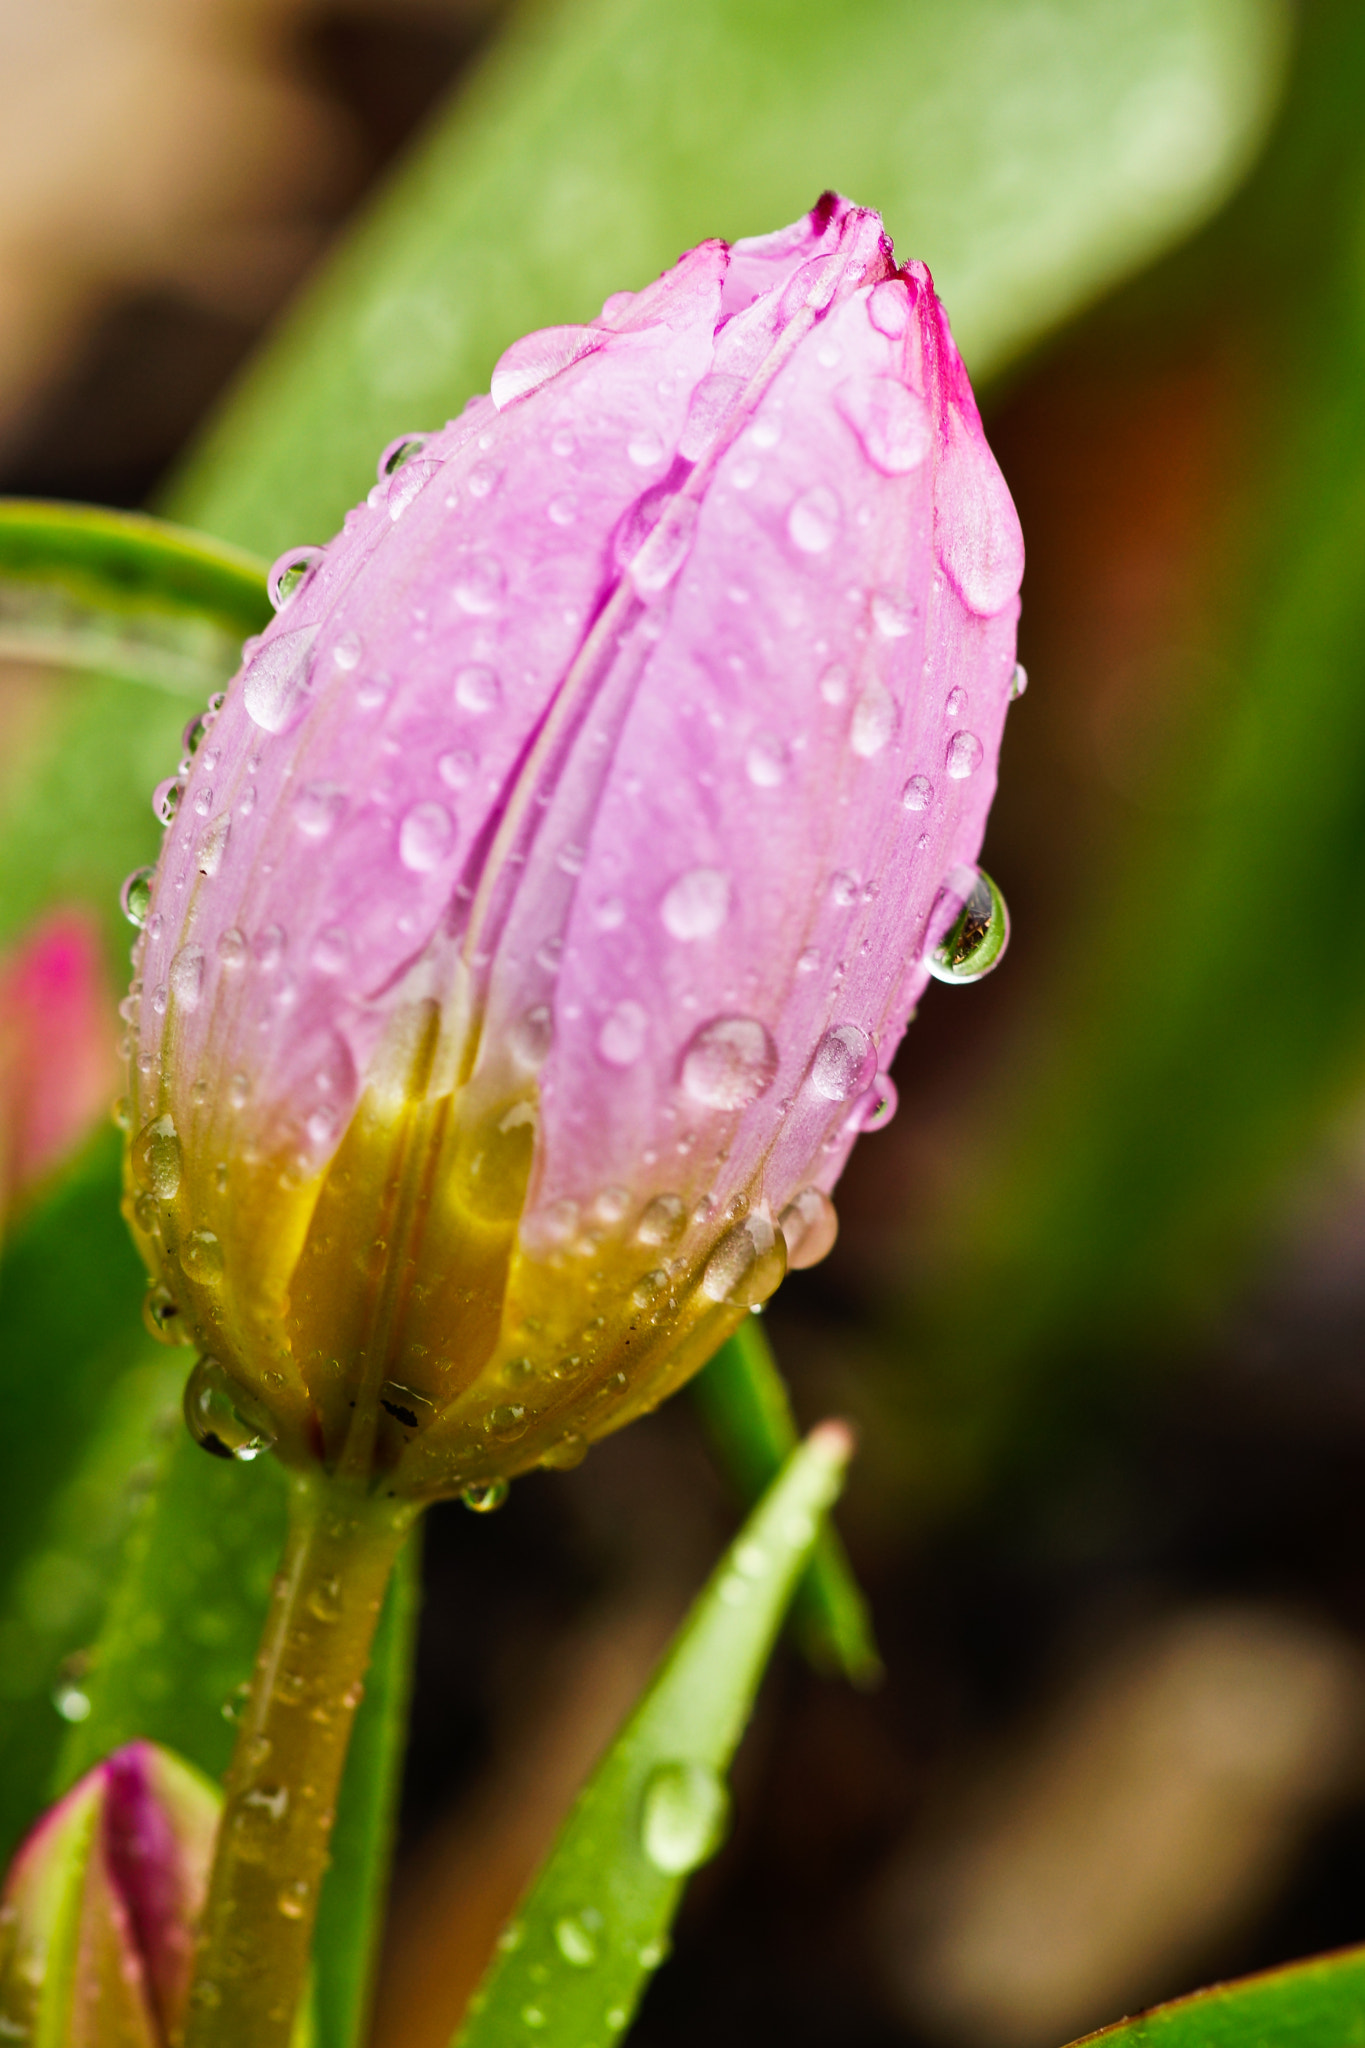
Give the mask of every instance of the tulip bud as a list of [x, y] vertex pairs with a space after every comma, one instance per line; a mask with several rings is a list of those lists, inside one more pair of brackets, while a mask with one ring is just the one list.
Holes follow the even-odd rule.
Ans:
[[456, 422], [392, 444], [371, 492], [330, 546], [285, 555], [271, 574], [278, 615], [158, 800], [169, 829], [155, 877], [144, 878], [128, 1195], [136, 1236], [156, 1278], [154, 1316], [204, 1349], [189, 1404], [215, 1445], [335, 1461], [353, 1430], [371, 1430], [366, 1459], [408, 1497], [490, 1487], [537, 1462], [558, 1465], [676, 1388], [792, 1267], [822, 1257], [836, 1232], [830, 1193], [857, 1133], [891, 1114], [888, 1065], [929, 972], [968, 979], [1003, 940], [1004, 906], [976, 869], [1012, 678], [1023, 544], [927, 269], [896, 264], [878, 216], [830, 196], [796, 227], [751, 242], [701, 244], [646, 290], [611, 297], [597, 320], [519, 340]]
[[47, 915], [0, 966], [0, 1215], [62, 1161], [105, 1114], [114, 1083], [112, 999], [107, 989], [98, 932], [88, 915], [67, 909]]
[[0, 1905], [0, 2037], [64, 2048], [165, 2048], [177, 2031], [188, 1993], [196, 1922], [203, 1906], [221, 1802], [217, 1790], [174, 1755], [146, 1741], [119, 1751], [84, 1777], [35, 1828], [14, 1858]]

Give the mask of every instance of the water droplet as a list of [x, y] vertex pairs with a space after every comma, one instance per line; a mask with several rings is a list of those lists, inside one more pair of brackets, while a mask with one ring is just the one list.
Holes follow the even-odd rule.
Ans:
[[730, 879], [723, 871], [710, 867], [699, 867], [682, 875], [671, 885], [662, 900], [660, 912], [665, 928], [677, 940], [687, 942], [711, 936], [721, 929], [729, 914], [731, 898]]
[[295, 1880], [282, 1888], [277, 1898], [278, 1911], [285, 1917], [294, 1920], [302, 1919], [307, 1911], [311, 1888], [305, 1880]]
[[653, 1246], [668, 1246], [676, 1242], [682, 1234], [686, 1221], [686, 1206], [681, 1197], [673, 1193], [665, 1193], [654, 1198], [644, 1210], [636, 1231], [636, 1238], [642, 1243]]
[[176, 1346], [192, 1341], [186, 1334], [178, 1305], [166, 1285], [154, 1282], [149, 1285], [142, 1303], [142, 1316], [145, 1327], [156, 1340], [169, 1346]]
[[728, 1816], [729, 1800], [726, 1784], [712, 1768], [699, 1762], [678, 1760], [659, 1764], [651, 1773], [644, 1788], [640, 1821], [641, 1844], [650, 1862], [663, 1873], [681, 1875], [693, 1871], [712, 1856], [722, 1841]]
[[912, 601], [887, 592], [879, 592], [873, 595], [871, 608], [874, 623], [879, 633], [885, 638], [896, 639], [908, 636], [914, 627], [915, 607]]
[[898, 278], [889, 278], [873, 287], [866, 302], [868, 318], [876, 330], [891, 339], [899, 337], [905, 330], [909, 320], [910, 308], [910, 295], [906, 283]]
[[787, 1263], [785, 1238], [763, 1214], [755, 1212], [730, 1229], [719, 1241], [704, 1270], [700, 1290], [713, 1301], [752, 1308], [768, 1299], [785, 1275]]
[[[92, 1700], [82, 1687], [69, 1678], [60, 1678], [52, 1691], [52, 1702], [58, 1714], [69, 1723], [77, 1726], [88, 1718], [92, 1710]], [[27, 2028], [11, 2026], [0, 2027], [0, 2039], [28, 2040], [29, 2036]]]
[[872, 1132], [883, 1128], [894, 1118], [898, 1104], [898, 1092], [890, 1076], [879, 1072], [857, 1106], [858, 1126], [862, 1132]]
[[547, 2016], [543, 2008], [534, 2003], [527, 2003], [521, 2010], [520, 2017], [525, 2025], [533, 2029], [539, 2029], [547, 2024]]
[[342, 973], [350, 963], [352, 952], [350, 936], [343, 927], [334, 926], [325, 929], [316, 936], [310, 952], [311, 963], [319, 972], [330, 975]]
[[278, 966], [283, 954], [285, 943], [285, 934], [281, 926], [273, 923], [262, 928], [256, 935], [251, 945], [252, 957], [262, 973], [273, 973]]
[[483, 1427], [486, 1434], [501, 1442], [513, 1442], [524, 1434], [528, 1425], [527, 1409], [518, 1404], [503, 1404], [490, 1409], [484, 1417]]
[[772, 411], [762, 413], [749, 430], [748, 439], [754, 447], [766, 452], [776, 447], [781, 440], [781, 423]]
[[852, 1099], [866, 1085], [872, 1070], [874, 1050], [867, 1034], [856, 1025], [850, 1023], [833, 1027], [825, 1033], [817, 1047], [810, 1071], [811, 1084], [816, 1094], [830, 1101], [840, 1102]]
[[399, 851], [401, 861], [412, 873], [429, 873], [436, 869], [449, 854], [455, 835], [455, 824], [448, 811], [439, 803], [427, 801], [416, 804], [405, 815], [400, 826]]
[[880, 681], [874, 678], [866, 684], [855, 705], [850, 734], [850, 744], [854, 753], [863, 758], [872, 758], [884, 748], [894, 733], [898, 719], [898, 710], [895, 700]]
[[484, 715], [497, 709], [502, 699], [501, 685], [495, 671], [486, 664], [463, 665], [456, 673], [454, 680], [454, 694], [456, 705], [462, 710], [477, 715]]
[[648, 1025], [648, 1014], [641, 1004], [630, 1000], [619, 1002], [608, 1014], [598, 1031], [597, 1046], [599, 1056], [609, 1065], [622, 1068], [631, 1066], [639, 1059], [645, 1047]]
[[201, 818], [207, 818], [212, 810], [213, 804], [213, 792], [211, 787], [202, 786], [195, 793], [193, 800], [193, 808], [196, 815]]
[[820, 696], [828, 705], [839, 705], [846, 701], [849, 687], [849, 677], [847, 669], [840, 664], [831, 664], [823, 671], [819, 683]]
[[463, 1505], [472, 1512], [483, 1514], [495, 1511], [503, 1505], [507, 1498], [510, 1490], [508, 1482], [503, 1478], [471, 1484], [463, 1489], [460, 1496]]
[[550, 1007], [542, 1004], [534, 1006], [516, 1020], [509, 1033], [509, 1048], [518, 1065], [527, 1072], [536, 1072], [549, 1054], [553, 1039], [553, 1016]]
[[245, 675], [242, 695], [248, 714], [258, 727], [273, 734], [284, 734], [302, 716], [309, 694], [311, 653], [319, 630], [314, 624], [270, 637], [259, 649]]
[[378, 481], [382, 484], [419, 455], [425, 447], [429, 438], [427, 434], [419, 432], [399, 436], [388, 444], [379, 458], [377, 469]]
[[654, 1970], [666, 1959], [671, 1951], [671, 1942], [666, 1934], [654, 1938], [641, 1945], [637, 1952], [637, 1959], [641, 1967], [647, 1970]]
[[344, 1609], [343, 1587], [340, 1578], [333, 1577], [321, 1581], [311, 1590], [307, 1603], [309, 1610], [317, 1620], [328, 1626], [335, 1624], [341, 1619]]
[[841, 908], [849, 908], [858, 903], [862, 893], [861, 886], [857, 877], [844, 871], [836, 871], [830, 882], [830, 894], [835, 904]]
[[201, 875], [211, 879], [218, 873], [225, 853], [230, 833], [231, 821], [229, 814], [224, 813], [212, 821], [200, 838], [196, 855], [196, 864]]
[[662, 462], [666, 453], [665, 445], [657, 433], [649, 429], [643, 429], [630, 436], [627, 446], [628, 459], [636, 466], [642, 468], [652, 468]]
[[563, 1916], [555, 1923], [554, 1934], [556, 1945], [562, 1958], [573, 1967], [583, 1969], [592, 1967], [598, 1959], [599, 1951], [597, 1932], [601, 1925], [600, 1916], [591, 1909], [585, 1912]]
[[545, 1467], [556, 1470], [571, 1470], [580, 1465], [586, 1456], [588, 1448], [587, 1440], [580, 1433], [570, 1431], [543, 1453], [540, 1463]]
[[214, 1232], [201, 1228], [188, 1233], [181, 1247], [180, 1256], [182, 1267], [191, 1278], [204, 1283], [213, 1284], [222, 1278], [224, 1257], [221, 1241]]
[[471, 497], [478, 499], [483, 499], [491, 494], [501, 479], [502, 471], [488, 462], [478, 462], [471, 468], [466, 481], [466, 487]]
[[968, 778], [980, 767], [984, 757], [984, 750], [980, 739], [971, 731], [961, 730], [952, 734], [947, 747], [945, 761], [946, 771], [950, 778], [960, 780]]
[[239, 969], [245, 962], [248, 950], [246, 939], [240, 929], [234, 926], [226, 928], [219, 936], [215, 950], [222, 965], [229, 969]]
[[156, 871], [154, 866], [145, 866], [136, 869], [126, 877], [120, 892], [120, 906], [127, 921], [139, 930], [145, 926], [150, 907], [151, 893]]
[[1028, 685], [1028, 677], [1027, 672], [1023, 664], [1016, 662], [1012, 672], [1010, 687], [1010, 701], [1016, 701], [1026, 693]]
[[452, 586], [454, 600], [459, 609], [472, 616], [486, 616], [497, 610], [506, 589], [505, 573], [499, 561], [491, 554], [476, 554], [466, 559], [457, 571]]
[[344, 671], [352, 671], [359, 665], [363, 652], [363, 643], [360, 634], [351, 628], [339, 635], [332, 648], [332, 659], [336, 666]]
[[636, 591], [645, 598], [653, 597], [666, 588], [676, 577], [688, 556], [699, 516], [698, 500], [680, 495], [670, 499], [645, 539], [629, 560], [629, 572]]
[[205, 956], [201, 948], [192, 945], [181, 948], [172, 958], [169, 974], [170, 987], [179, 1006], [188, 1012], [196, 1009], [201, 998], [204, 978]]
[[958, 719], [967, 707], [967, 692], [959, 686], [954, 686], [949, 692], [945, 702], [945, 715], [951, 719]]
[[540, 330], [522, 337], [507, 349], [494, 368], [490, 384], [490, 395], [494, 406], [499, 412], [539, 388], [551, 379], [603, 345], [607, 337], [603, 331], [582, 326], [561, 326]]
[[267, 594], [274, 609], [278, 612], [296, 595], [323, 557], [325, 550], [316, 546], [304, 546], [287, 551], [276, 559], [267, 573]]
[[681, 1086], [692, 1099], [707, 1106], [728, 1111], [743, 1109], [765, 1092], [777, 1072], [778, 1052], [769, 1031], [760, 1020], [743, 1016], [721, 1016], [700, 1027], [688, 1045], [681, 1063]]
[[927, 808], [932, 798], [933, 792], [932, 785], [928, 778], [922, 775], [914, 775], [907, 782], [902, 792], [902, 803], [906, 809], [915, 812], [921, 812]]
[[787, 1245], [788, 1269], [800, 1270], [818, 1263], [832, 1248], [838, 1235], [838, 1219], [833, 1203], [824, 1192], [812, 1186], [800, 1191], [779, 1215], [779, 1226]]
[[921, 396], [894, 378], [873, 376], [848, 379], [835, 393], [836, 407], [851, 427], [868, 459], [882, 474], [894, 476], [907, 474], [922, 464], [932, 445], [932, 425], [928, 406]]
[[802, 552], [815, 555], [827, 552], [837, 537], [842, 517], [842, 509], [837, 495], [827, 486], [817, 485], [802, 493], [793, 503], [788, 513], [787, 530], [794, 545]]
[[272, 1447], [274, 1439], [268, 1418], [251, 1396], [234, 1381], [217, 1359], [202, 1356], [189, 1376], [184, 1393], [184, 1413], [189, 1430], [197, 1443], [215, 1456], [249, 1462]]
[[748, 778], [756, 786], [762, 788], [776, 788], [785, 781], [789, 765], [789, 752], [784, 742], [775, 734], [763, 733], [756, 736], [746, 752], [745, 763]]
[[184, 793], [184, 782], [175, 776], [164, 779], [153, 792], [152, 803], [154, 814], [163, 826], [169, 826], [175, 817]]
[[137, 1183], [160, 1201], [171, 1201], [179, 1189], [182, 1167], [181, 1147], [172, 1116], [163, 1113], [146, 1124], [133, 1144], [131, 1155], [132, 1172]]
[[566, 528], [574, 524], [578, 515], [578, 501], [572, 493], [561, 493], [550, 500], [547, 509], [551, 523], [562, 528]]
[[319, 841], [329, 836], [341, 818], [346, 802], [345, 793], [334, 784], [315, 782], [303, 786], [294, 798], [293, 813], [295, 825], [304, 837]]
[[994, 882], [981, 870], [964, 866], [953, 870], [945, 880], [944, 892], [962, 905], [943, 940], [930, 954], [926, 963], [936, 979], [954, 983], [969, 983], [978, 980], [998, 964], [1009, 941], [1009, 919], [1004, 899]]

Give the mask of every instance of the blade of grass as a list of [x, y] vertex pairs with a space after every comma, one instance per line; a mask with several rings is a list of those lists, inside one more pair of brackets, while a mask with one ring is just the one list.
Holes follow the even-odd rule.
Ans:
[[1126, 2020], [1086, 2037], [1072, 2048], [1103, 2044], [1110, 2048], [1365, 2048], [1365, 1949], [1355, 1948], [1277, 1969], [1244, 1980], [1216, 1986]]
[[[799, 1441], [789, 1395], [760, 1318], [750, 1316], [692, 1383], [692, 1393], [722, 1464], [745, 1502], [754, 1502], [775, 1477]], [[884, 1675], [868, 1606], [836, 1530], [828, 1523], [821, 1531], [792, 1604], [792, 1626], [803, 1652], [820, 1671], [840, 1673], [860, 1689], [875, 1686]]]
[[687, 1878], [720, 1844], [728, 1803], [725, 1777], [794, 1587], [808, 1562], [824, 1515], [839, 1491], [853, 1441], [843, 1424], [825, 1423], [792, 1454], [703, 1590], [645, 1694], [592, 1776], [501, 1944], [459, 2036], [459, 2048], [501, 2048], [531, 2031], [544, 2048], [583, 2048], [617, 2037], [629, 2023], [649, 1975], [661, 1960]]

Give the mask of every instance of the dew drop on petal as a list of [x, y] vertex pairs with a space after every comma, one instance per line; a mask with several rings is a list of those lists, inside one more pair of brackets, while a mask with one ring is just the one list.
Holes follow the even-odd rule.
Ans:
[[1004, 899], [995, 883], [981, 870], [963, 865], [952, 870], [944, 880], [944, 895], [961, 905], [941, 943], [931, 951], [926, 962], [932, 975], [943, 982], [973, 983], [996, 966], [1007, 947], [1010, 923]]
[[226, 969], [237, 969], [244, 965], [249, 949], [244, 935], [238, 927], [228, 927], [219, 936], [215, 949], [219, 960]]
[[215, 1233], [206, 1229], [195, 1229], [188, 1234], [181, 1245], [180, 1258], [183, 1269], [192, 1279], [212, 1285], [221, 1279], [224, 1267], [224, 1256], [221, 1242]]
[[799, 1192], [779, 1215], [779, 1227], [787, 1244], [787, 1263], [790, 1270], [800, 1270], [816, 1264], [828, 1254], [837, 1239], [838, 1221], [834, 1205], [827, 1194], [815, 1187], [807, 1187]]
[[898, 1092], [890, 1076], [879, 1072], [856, 1106], [858, 1128], [864, 1132], [872, 1132], [886, 1127], [894, 1117], [898, 1106]]
[[523, 1070], [529, 1073], [537, 1072], [549, 1054], [553, 1040], [553, 1014], [548, 1004], [538, 1004], [526, 1010], [512, 1025], [509, 1034], [509, 1047], [514, 1059]]
[[781, 1232], [763, 1215], [757, 1212], [742, 1219], [720, 1239], [703, 1272], [700, 1291], [711, 1300], [744, 1307], [756, 1307], [769, 1298], [784, 1277], [787, 1264], [786, 1242]]
[[859, 1026], [849, 1023], [833, 1027], [824, 1034], [816, 1050], [810, 1073], [811, 1084], [816, 1094], [830, 1101], [839, 1102], [850, 1100], [866, 1085], [873, 1064], [873, 1047], [866, 1033]]
[[647, 1857], [657, 1870], [674, 1876], [693, 1871], [714, 1854], [724, 1836], [729, 1807], [728, 1790], [719, 1775], [708, 1766], [695, 1761], [676, 1760], [658, 1764], [645, 1784], [640, 1813], [641, 1844]]
[[493, 370], [489, 392], [494, 406], [499, 412], [517, 400], [536, 390], [567, 368], [602, 346], [608, 338], [603, 331], [582, 326], [561, 326], [541, 330], [521, 337], [506, 350]]
[[363, 652], [363, 645], [360, 634], [353, 630], [347, 630], [340, 635], [332, 647], [332, 659], [336, 666], [344, 671], [352, 671], [358, 666]]
[[454, 694], [457, 707], [467, 712], [478, 715], [489, 713], [497, 708], [502, 698], [502, 689], [495, 671], [485, 664], [474, 663], [463, 666], [456, 672], [454, 680]]
[[616, 1005], [604, 1019], [597, 1036], [597, 1050], [603, 1061], [612, 1067], [627, 1068], [640, 1058], [645, 1046], [649, 1017], [643, 1006], [632, 1000], [624, 1000]]
[[915, 608], [911, 600], [883, 591], [874, 594], [871, 607], [874, 624], [881, 635], [889, 639], [904, 638], [914, 629]]
[[871, 758], [882, 751], [894, 733], [898, 720], [898, 708], [892, 695], [878, 679], [872, 678], [866, 685], [855, 705], [850, 734], [850, 744], [854, 753], [863, 758]]
[[729, 878], [722, 870], [701, 866], [683, 874], [671, 886], [662, 900], [660, 913], [666, 930], [677, 940], [688, 942], [712, 936], [724, 926], [730, 910], [731, 888]]
[[311, 654], [320, 629], [314, 624], [269, 638], [257, 652], [245, 674], [243, 697], [249, 715], [258, 727], [275, 735], [289, 730], [304, 711], [309, 691]]
[[666, 1192], [654, 1198], [645, 1209], [636, 1230], [637, 1239], [642, 1243], [653, 1246], [668, 1246], [676, 1242], [682, 1234], [686, 1221], [686, 1207], [680, 1196]]
[[153, 811], [159, 822], [168, 827], [175, 818], [184, 794], [184, 783], [179, 777], [167, 777], [155, 787], [152, 799]]
[[814, 555], [827, 552], [837, 537], [843, 511], [837, 496], [828, 486], [816, 485], [803, 493], [794, 501], [788, 513], [787, 528], [793, 544], [802, 552]]
[[413, 873], [428, 873], [439, 867], [450, 851], [455, 837], [455, 825], [450, 813], [439, 803], [427, 801], [416, 804], [404, 815], [399, 832], [399, 853], [402, 863]]
[[688, 1044], [681, 1063], [681, 1079], [684, 1090], [694, 1101], [720, 1110], [733, 1111], [745, 1108], [768, 1089], [777, 1071], [778, 1053], [771, 1035], [761, 1020], [745, 1016], [720, 1016], [701, 1026]]
[[438, 759], [437, 768], [441, 780], [450, 790], [461, 791], [468, 787], [477, 771], [478, 764], [477, 757], [467, 750], [456, 750], [443, 755]]
[[231, 828], [231, 817], [225, 811], [212, 821], [200, 837], [196, 855], [196, 862], [200, 875], [210, 879], [218, 873], [226, 850]]
[[387, 445], [380, 456], [377, 467], [378, 482], [384, 483], [417, 457], [426, 446], [429, 436], [421, 431], [398, 436]]
[[904, 476], [922, 464], [932, 445], [932, 428], [928, 406], [920, 395], [892, 377], [861, 377], [848, 380], [835, 392], [835, 405], [854, 432], [865, 454], [876, 469], [887, 476]]
[[984, 750], [980, 740], [972, 731], [960, 730], [952, 735], [948, 743], [945, 758], [946, 772], [951, 779], [963, 780], [971, 776], [981, 765], [984, 758]]
[[1023, 664], [1016, 662], [1012, 672], [1010, 687], [1010, 701], [1016, 701], [1026, 693], [1028, 685], [1028, 674]]
[[267, 593], [272, 607], [278, 612], [296, 595], [323, 557], [324, 549], [314, 546], [304, 546], [287, 551], [276, 559], [267, 573]]
[[452, 586], [454, 600], [459, 609], [472, 616], [486, 616], [496, 611], [505, 593], [506, 577], [501, 564], [494, 556], [485, 553], [470, 556], [457, 569]]
[[902, 802], [905, 808], [913, 812], [921, 812], [926, 809], [931, 801], [933, 792], [931, 783], [928, 778], [922, 775], [914, 775], [907, 781], [902, 792]]
[[314, 940], [310, 954], [311, 963], [317, 971], [330, 975], [342, 973], [350, 964], [352, 953], [351, 938], [344, 928], [333, 926], [322, 930]]
[[170, 1114], [161, 1114], [143, 1127], [132, 1147], [130, 1163], [135, 1182], [159, 1201], [170, 1201], [179, 1189], [182, 1168], [181, 1147], [174, 1122]]
[[296, 827], [304, 837], [316, 841], [328, 838], [338, 822], [345, 807], [345, 793], [334, 785], [319, 782], [303, 785], [294, 799], [293, 814]]
[[910, 307], [909, 291], [904, 281], [898, 278], [884, 280], [872, 288], [866, 302], [868, 318], [875, 329], [886, 337], [894, 339], [903, 334], [909, 321]]
[[205, 954], [199, 946], [190, 945], [182, 948], [173, 956], [170, 966], [169, 983], [177, 1003], [181, 1009], [191, 1011], [197, 1008], [202, 994], [205, 962]]
[[785, 781], [789, 765], [789, 754], [785, 743], [776, 735], [769, 733], [759, 733], [751, 742], [746, 752], [745, 761], [746, 773], [751, 783], [760, 788], [776, 788]]
[[578, 515], [578, 501], [572, 493], [561, 493], [550, 500], [547, 509], [550, 522], [557, 527], [566, 528], [574, 524]]
[[145, 926], [150, 907], [151, 892], [156, 870], [153, 866], [144, 866], [135, 870], [126, 877], [120, 892], [120, 906], [127, 921], [139, 930]]
[[832, 664], [824, 670], [820, 679], [819, 686], [821, 697], [827, 704], [836, 706], [846, 701], [849, 687], [848, 671], [841, 664]]
[[[268, 1417], [215, 1359], [206, 1357], [200, 1359], [189, 1376], [184, 1393], [184, 1415], [191, 1434], [200, 1447], [218, 1457], [247, 1463], [271, 1448], [274, 1440]], [[285, 1808], [282, 1804], [270, 1817], [280, 1818]]]
[[628, 439], [627, 452], [629, 459], [635, 466], [646, 469], [656, 467], [664, 460], [666, 450], [663, 442], [653, 430], [645, 429], [636, 432]]

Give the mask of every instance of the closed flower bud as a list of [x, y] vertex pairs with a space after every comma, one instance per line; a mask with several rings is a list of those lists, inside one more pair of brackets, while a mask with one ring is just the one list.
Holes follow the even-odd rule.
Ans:
[[812, 1263], [834, 1240], [830, 1193], [857, 1133], [891, 1114], [887, 1068], [929, 971], [970, 979], [1001, 947], [1004, 907], [976, 869], [1014, 667], [1021, 534], [926, 269], [896, 264], [878, 217], [830, 196], [796, 227], [752, 242], [701, 244], [647, 290], [612, 297], [596, 322], [526, 336], [456, 422], [387, 450], [376, 486], [329, 546], [284, 556], [271, 577], [278, 611], [161, 807], [171, 818], [140, 945], [128, 1202], [165, 1314], [210, 1356], [199, 1387], [247, 1444], [335, 1462], [354, 1429], [371, 1430], [367, 1459], [411, 1497], [491, 1484], [538, 1462], [559, 1464], [678, 1386], [793, 1266]]
[[196, 1921], [203, 1906], [221, 1801], [215, 1789], [170, 1752], [140, 1741], [116, 1753], [81, 1780], [37, 1826], [14, 1857], [0, 1905], [0, 2037], [63, 2048], [164, 2048], [176, 2035], [189, 1989]]

